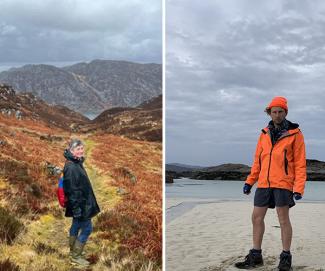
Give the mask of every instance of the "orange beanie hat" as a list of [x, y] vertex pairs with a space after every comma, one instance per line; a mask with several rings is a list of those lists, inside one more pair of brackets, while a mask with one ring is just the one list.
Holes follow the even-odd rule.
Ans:
[[271, 102], [266, 108], [266, 110], [271, 109], [273, 107], [279, 107], [283, 108], [286, 112], [288, 112], [287, 99], [283, 97], [279, 96], [275, 97], [274, 97]]

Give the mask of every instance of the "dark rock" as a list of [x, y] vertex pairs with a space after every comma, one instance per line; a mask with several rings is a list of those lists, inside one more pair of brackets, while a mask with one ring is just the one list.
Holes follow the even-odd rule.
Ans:
[[5, 146], [7, 143], [8, 142], [4, 140], [0, 140], [0, 146]]
[[178, 179], [182, 177], [186, 177], [181, 173], [181, 174], [177, 172], [173, 171], [166, 171], [165, 178], [165, 182], [168, 183], [173, 183], [174, 181], [174, 179]]
[[174, 180], [172, 176], [170, 176], [166, 175], [166, 177], [165, 182], [168, 183], [174, 183]]
[[45, 168], [48, 174], [52, 176], [54, 176], [58, 175], [62, 173], [62, 169], [61, 168], [46, 161], [45, 164]]
[[18, 110], [15, 112], [15, 115], [16, 119], [21, 120], [22, 118], [22, 112]]
[[49, 135], [42, 135], [41, 137], [40, 135], [40, 140], [45, 140], [51, 142], [58, 141], [62, 141], [63, 139], [62, 137]]
[[126, 191], [126, 189], [119, 187], [118, 187], [116, 191], [117, 194], [120, 195], [125, 195], [129, 193], [129, 192]]

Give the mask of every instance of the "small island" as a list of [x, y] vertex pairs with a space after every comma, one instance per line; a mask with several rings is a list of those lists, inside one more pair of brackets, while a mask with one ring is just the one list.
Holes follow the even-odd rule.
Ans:
[[[236, 164], [229, 163], [210, 167], [205, 167], [191, 166], [179, 164], [167, 164], [166, 166], [165, 183], [173, 183], [173, 179], [186, 178], [200, 180], [219, 180], [240, 181], [244, 181], [250, 172], [251, 168], [247, 165], [243, 164]], [[307, 171], [307, 181], [325, 181], [325, 162], [313, 159], [306, 159]]]

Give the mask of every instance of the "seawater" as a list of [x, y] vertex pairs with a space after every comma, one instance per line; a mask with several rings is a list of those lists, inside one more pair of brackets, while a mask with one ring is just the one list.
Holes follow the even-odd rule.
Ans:
[[[167, 202], [170, 198], [177, 199], [187, 199], [176, 206], [170, 206], [166, 210], [166, 219], [168, 223], [177, 217], [183, 214], [194, 207], [198, 204], [204, 204], [213, 202], [232, 201], [251, 201], [253, 206], [253, 202], [255, 190], [255, 186], [254, 186], [250, 195], [244, 195], [242, 191], [244, 181], [201, 180], [200, 180], [183, 178], [181, 179], [175, 179], [173, 184], [166, 184], [165, 194]], [[325, 182], [306, 182], [305, 192], [301, 202], [325, 202]]]

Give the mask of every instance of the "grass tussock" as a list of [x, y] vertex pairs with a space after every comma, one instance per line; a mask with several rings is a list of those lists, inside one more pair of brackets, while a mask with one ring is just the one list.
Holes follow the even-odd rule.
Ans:
[[[92, 267], [92, 271], [154, 271], [161, 271], [161, 266], [147, 258], [146, 256], [141, 253], [135, 253], [131, 251], [126, 246], [117, 244], [107, 240], [102, 240], [101, 244], [99, 257], [96, 262], [96, 264]], [[89, 260], [89, 256], [87, 259]]]
[[3, 261], [0, 261], [0, 271], [20, 271], [21, 269], [15, 264], [8, 259], [7, 259]]
[[16, 218], [5, 209], [1, 207], [0, 208], [0, 240], [8, 244], [12, 244], [12, 243], [18, 235], [24, 228], [24, 225]]
[[39, 254], [45, 254], [58, 253], [58, 251], [55, 247], [54, 249], [53, 247], [42, 242], [36, 242], [34, 245], [34, 250]]

